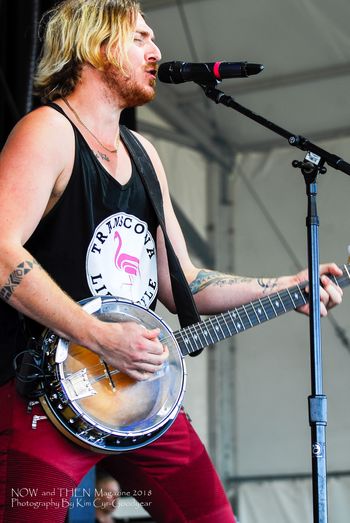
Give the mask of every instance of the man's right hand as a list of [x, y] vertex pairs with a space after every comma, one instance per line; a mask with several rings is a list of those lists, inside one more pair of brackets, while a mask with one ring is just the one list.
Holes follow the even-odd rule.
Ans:
[[95, 335], [95, 340], [98, 347], [94, 349], [104, 361], [122, 372], [139, 381], [145, 380], [151, 377], [155, 372], [159, 371], [169, 355], [168, 347], [162, 345], [158, 337], [160, 332], [159, 328], [148, 330], [143, 326], [133, 322], [112, 323], [99, 321], [99, 325]]

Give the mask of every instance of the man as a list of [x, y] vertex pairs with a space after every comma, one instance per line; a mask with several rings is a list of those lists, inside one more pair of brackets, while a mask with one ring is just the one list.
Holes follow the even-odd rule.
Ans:
[[[175, 308], [163, 235], [124, 140], [120, 139], [119, 118], [122, 109], [146, 103], [154, 98], [157, 65], [161, 58], [152, 30], [141, 15], [135, 0], [65, 0], [53, 10], [47, 25], [42, 56], [36, 79], [37, 89], [46, 102], [54, 101], [55, 105], [46, 105], [25, 116], [13, 130], [2, 153], [0, 177], [0, 266], [2, 379], [0, 420], [2, 453], [3, 518], [7, 522], [63, 522], [74, 490], [85, 473], [101, 459], [107, 471], [118, 479], [125, 490], [138, 493], [139, 501], [145, 501], [154, 521], [161, 522], [229, 523], [235, 521], [230, 505], [204, 448], [183, 412], [179, 414], [171, 428], [155, 442], [141, 449], [107, 457], [79, 447], [67, 439], [46, 419], [37, 418], [37, 429], [32, 429], [33, 415], [44, 415], [39, 404], [27, 413], [28, 402], [16, 393], [13, 381], [12, 359], [21, 348], [22, 328], [18, 313], [93, 351], [105, 361], [136, 380], [146, 380], [161, 368], [168, 356], [168, 349], [159, 342], [157, 329], [147, 329], [133, 322], [119, 323], [102, 322], [82, 309], [75, 301], [102, 292], [140, 301], [147, 295], [146, 307], [154, 307], [156, 295], [169, 310], [175, 312]], [[166, 178], [158, 155], [147, 139], [137, 136], [153, 163], [161, 188], [167, 230], [201, 314], [217, 313], [306, 280], [307, 273], [271, 279], [254, 279], [221, 274], [195, 267], [189, 258], [184, 239], [171, 204]], [[321, 314], [326, 315], [327, 309], [341, 302], [341, 290], [332, 284], [326, 273], [341, 275], [341, 270], [334, 264], [321, 265]], [[146, 293], [149, 282], [155, 293]], [[300, 310], [307, 314], [308, 305]], [[143, 231], [142, 242], [137, 233]]]
[[111, 476], [99, 468], [96, 471], [96, 477], [95, 494], [94, 505], [95, 509], [96, 523], [115, 523], [117, 520], [112, 516], [116, 511], [121, 491], [121, 489], [117, 481]]

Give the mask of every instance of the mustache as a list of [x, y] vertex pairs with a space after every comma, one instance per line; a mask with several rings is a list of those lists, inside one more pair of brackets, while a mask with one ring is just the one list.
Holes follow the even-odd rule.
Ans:
[[148, 62], [145, 67], [145, 69], [147, 72], [151, 72], [157, 74], [159, 68], [159, 64], [154, 62]]

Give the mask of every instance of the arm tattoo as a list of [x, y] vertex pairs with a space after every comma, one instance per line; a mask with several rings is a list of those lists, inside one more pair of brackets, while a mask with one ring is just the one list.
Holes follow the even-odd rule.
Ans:
[[25, 261], [19, 264], [15, 269], [9, 276], [7, 281], [4, 286], [0, 290], [0, 296], [3, 300], [8, 302], [19, 284], [20, 284], [24, 276], [33, 269], [35, 265], [40, 267], [40, 264], [34, 259], [30, 261]]
[[263, 294], [267, 294], [275, 288], [277, 287], [278, 283], [278, 278], [272, 279], [266, 279], [260, 278], [256, 280], [258, 284], [263, 290]]
[[211, 285], [217, 286], [221, 287], [227, 285], [233, 285], [241, 283], [253, 281], [251, 278], [229, 275], [215, 271], [205, 270], [201, 270], [197, 275], [194, 281], [190, 282], [190, 288], [193, 295], [194, 295]]

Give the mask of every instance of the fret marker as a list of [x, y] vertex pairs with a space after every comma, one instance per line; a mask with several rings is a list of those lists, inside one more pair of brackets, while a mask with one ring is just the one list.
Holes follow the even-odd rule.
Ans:
[[239, 323], [237, 323], [237, 328], [240, 329], [241, 329], [241, 324]]
[[277, 301], [276, 300], [275, 305], [277, 308], [280, 306], [280, 303]]
[[295, 293], [294, 296], [297, 300], [299, 296], [298, 293]]
[[262, 314], [262, 309], [259, 307], [257, 310], [260, 315]]

